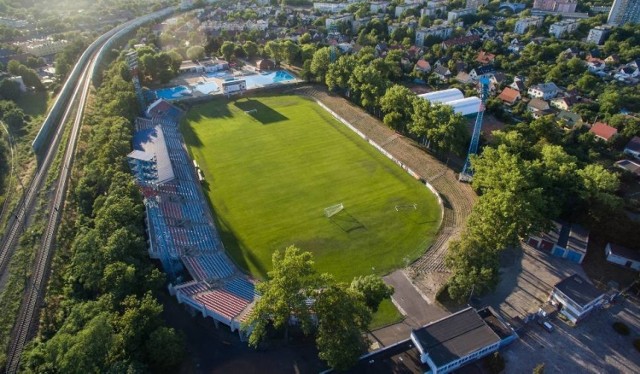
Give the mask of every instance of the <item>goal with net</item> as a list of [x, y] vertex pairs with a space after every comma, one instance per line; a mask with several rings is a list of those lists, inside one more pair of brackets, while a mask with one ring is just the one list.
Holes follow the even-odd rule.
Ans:
[[338, 203], [340, 204], [333, 205], [328, 207], [324, 209], [325, 216], [328, 218], [332, 217], [333, 216], [338, 213], [344, 209], [343, 203]]

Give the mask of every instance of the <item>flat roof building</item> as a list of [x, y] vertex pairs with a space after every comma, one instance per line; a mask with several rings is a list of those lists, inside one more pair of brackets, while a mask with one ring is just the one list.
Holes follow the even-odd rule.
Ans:
[[560, 304], [560, 313], [569, 319], [574, 324], [583, 319], [597, 307], [603, 304], [605, 293], [599, 290], [586, 280], [577, 274], [575, 274], [567, 278], [556, 284], [550, 296], [550, 300], [557, 305]]

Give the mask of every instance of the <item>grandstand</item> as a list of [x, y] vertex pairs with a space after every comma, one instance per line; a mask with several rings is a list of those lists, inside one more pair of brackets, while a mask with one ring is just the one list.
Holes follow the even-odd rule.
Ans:
[[192, 280], [180, 284], [168, 286], [170, 293], [176, 296], [179, 302], [186, 304], [206, 317], [213, 318], [217, 326], [219, 321], [229, 326], [232, 331], [240, 330], [240, 326], [252, 308], [257, 297], [254, 282], [239, 272], [228, 257], [203, 197], [196, 171], [188, 156], [178, 129], [178, 121], [183, 112], [166, 101], [159, 100], [153, 103], [145, 112], [148, 118], [137, 118], [136, 123], [136, 132], [133, 139], [133, 150], [128, 156], [129, 164], [144, 197], [146, 220], [149, 237], [149, 254], [151, 258], [160, 260], [165, 271], [174, 281], [188, 275]]

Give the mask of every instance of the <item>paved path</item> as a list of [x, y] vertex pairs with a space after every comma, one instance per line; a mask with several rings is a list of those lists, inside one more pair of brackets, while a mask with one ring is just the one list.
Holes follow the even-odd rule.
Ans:
[[433, 303], [429, 303], [426, 299], [413, 285], [402, 270], [398, 270], [383, 278], [386, 283], [394, 287], [395, 292], [391, 299], [405, 317], [405, 321], [372, 332], [375, 341], [384, 346], [409, 338], [412, 329], [418, 328], [443, 317], [450, 314]]

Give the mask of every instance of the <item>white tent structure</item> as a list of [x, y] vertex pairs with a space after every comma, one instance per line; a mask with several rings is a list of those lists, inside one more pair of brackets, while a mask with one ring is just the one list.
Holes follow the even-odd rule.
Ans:
[[451, 106], [455, 112], [464, 116], [471, 116], [476, 114], [479, 112], [481, 105], [481, 99], [475, 96], [465, 98], [462, 92], [459, 89], [454, 88], [450, 89], [442, 90], [419, 95], [417, 96], [434, 104], [442, 104]]

